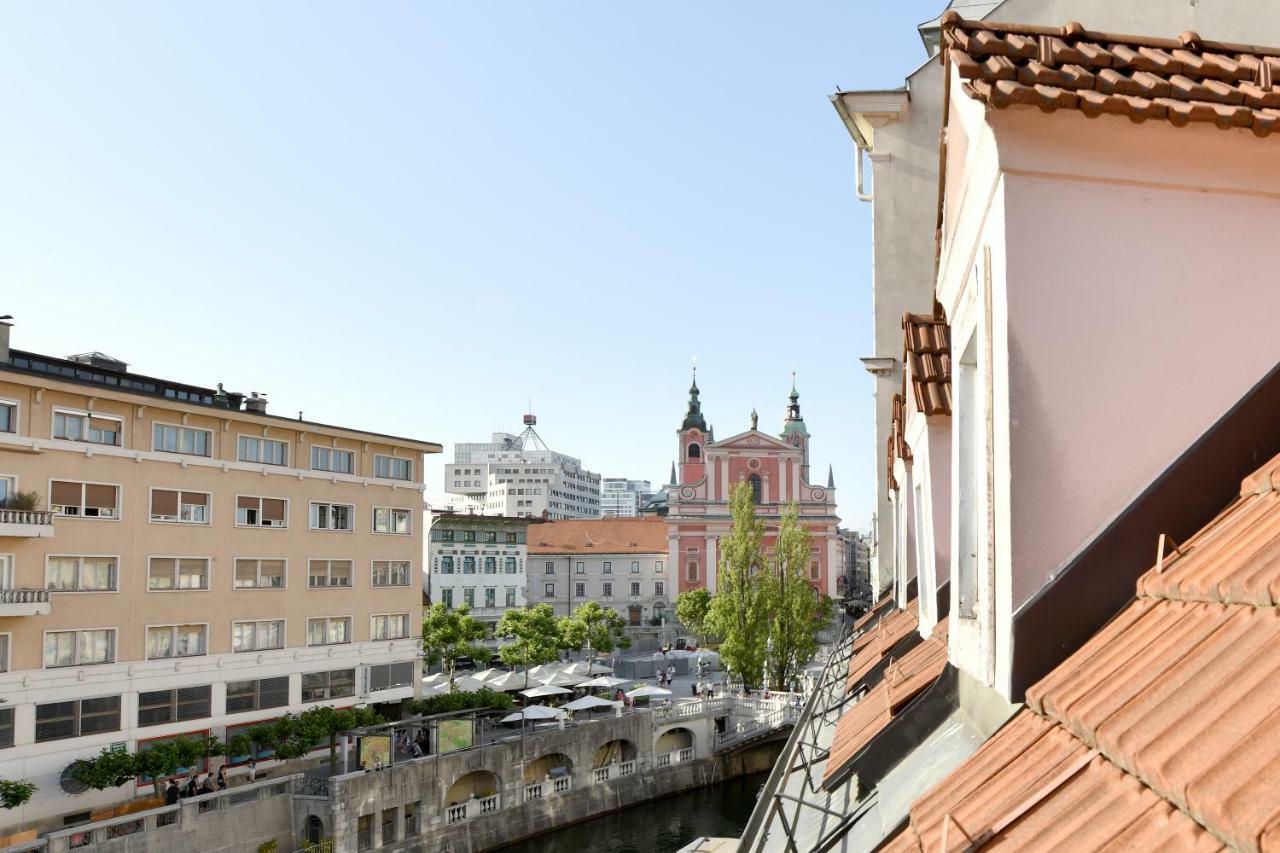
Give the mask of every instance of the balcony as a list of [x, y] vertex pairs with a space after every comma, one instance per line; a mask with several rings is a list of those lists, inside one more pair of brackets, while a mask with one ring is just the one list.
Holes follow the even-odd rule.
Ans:
[[23, 538], [51, 538], [54, 534], [54, 513], [47, 511], [8, 509], [0, 508], [0, 537]]
[[0, 617], [47, 615], [51, 613], [51, 603], [50, 594], [47, 589], [19, 588], [0, 589]]

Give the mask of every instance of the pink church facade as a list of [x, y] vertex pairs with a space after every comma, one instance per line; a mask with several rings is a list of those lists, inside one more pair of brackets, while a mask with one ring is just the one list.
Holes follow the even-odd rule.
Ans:
[[750, 429], [717, 442], [703, 417], [695, 378], [690, 390], [689, 409], [678, 432], [678, 463], [668, 491], [668, 516], [669, 564], [677, 574], [677, 590], [682, 591], [703, 587], [715, 594], [720, 538], [729, 535], [732, 526], [729, 505], [730, 490], [742, 482], [750, 485], [756, 497], [757, 515], [766, 520], [765, 549], [770, 552], [776, 539], [779, 519], [787, 504], [796, 502], [802, 524], [810, 531], [813, 543], [808, 578], [820, 592], [831, 597], [837, 596], [837, 577], [840, 573], [834, 483], [829, 470], [826, 486], [811, 485], [809, 470], [809, 434], [800, 413], [799, 396], [793, 385], [782, 430], [777, 436], [758, 430], [754, 411]]

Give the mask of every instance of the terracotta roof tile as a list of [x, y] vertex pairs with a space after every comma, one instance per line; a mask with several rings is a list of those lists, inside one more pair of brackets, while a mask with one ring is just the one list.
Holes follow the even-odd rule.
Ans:
[[[1280, 612], [1275, 605], [1280, 579], [1280, 496], [1273, 490], [1280, 468], [1279, 456], [1243, 482], [1240, 499], [1138, 581], [1139, 598], [1027, 694], [1027, 707], [945, 780], [913, 804], [909, 831], [924, 850], [940, 849], [946, 823], [947, 850], [965, 847], [975, 838], [977, 847], [1021, 849], [1154, 850], [1277, 849], [1280, 845], [1280, 691]], [[1234, 66], [1209, 58], [1215, 75], [1238, 74]], [[1174, 51], [1168, 61], [1190, 63]], [[1134, 51], [1140, 59], [1161, 56]], [[1121, 61], [1137, 61], [1116, 50]]]
[[657, 517], [560, 520], [530, 526], [527, 537], [529, 554], [565, 554], [569, 553], [634, 554], [664, 553], [668, 551], [667, 528], [665, 519]]
[[918, 599], [913, 599], [905, 610], [895, 610], [882, 618], [874, 629], [855, 639], [852, 646], [854, 654], [850, 661], [846, 685], [848, 690], [853, 690], [862, 679], [898, 644], [918, 628]]
[[[926, 415], [951, 415], [951, 373], [950, 328], [944, 317], [908, 314], [903, 314], [902, 323], [904, 331], [904, 364], [908, 371], [917, 408]], [[998, 57], [1000, 61], [1009, 65], [1009, 74], [1013, 73], [1012, 65], [1006, 58]]]
[[1180, 127], [1193, 122], [1213, 124], [1221, 128], [1246, 127], [1261, 137], [1271, 133], [1280, 117], [1270, 111], [1280, 106], [1280, 87], [1276, 87], [1280, 50], [1209, 42], [1190, 32], [1175, 40], [1091, 32], [1075, 22], [1053, 28], [967, 21], [951, 10], [942, 17], [944, 54], [962, 80], [967, 94], [999, 109], [1021, 104], [1045, 110], [1077, 109], [1090, 117], [1106, 114], [1123, 115], [1136, 122], [1160, 118]]

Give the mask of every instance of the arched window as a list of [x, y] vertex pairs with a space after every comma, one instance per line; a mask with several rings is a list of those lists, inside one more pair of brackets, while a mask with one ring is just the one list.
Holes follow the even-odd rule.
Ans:
[[758, 474], [753, 474], [748, 477], [754, 503], [759, 504], [762, 502], [762, 483], [761, 478]]
[[688, 447], [688, 458], [691, 460], [695, 460], [700, 459], [701, 453], [700, 445], [696, 443], [691, 443]]
[[322, 820], [315, 815], [311, 815], [307, 819], [304, 826], [304, 838], [307, 843], [312, 844], [320, 844], [324, 837], [324, 828]]

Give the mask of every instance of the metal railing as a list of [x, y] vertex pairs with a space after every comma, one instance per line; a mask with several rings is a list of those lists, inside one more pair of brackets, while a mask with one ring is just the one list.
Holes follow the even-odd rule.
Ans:
[[49, 589], [37, 588], [9, 588], [0, 590], [0, 604], [31, 604], [48, 603], [50, 599]]
[[0, 508], [0, 524], [46, 525], [53, 526], [54, 513], [47, 511], [8, 509]]

